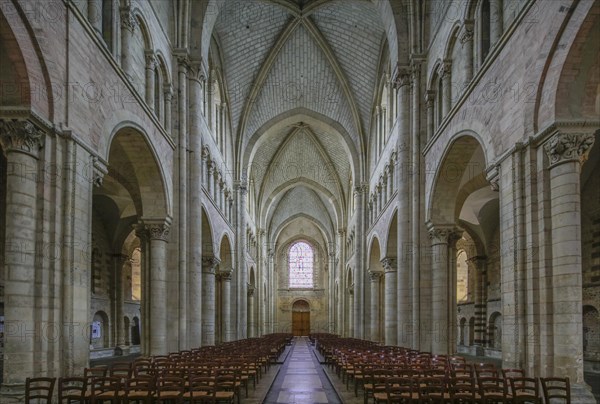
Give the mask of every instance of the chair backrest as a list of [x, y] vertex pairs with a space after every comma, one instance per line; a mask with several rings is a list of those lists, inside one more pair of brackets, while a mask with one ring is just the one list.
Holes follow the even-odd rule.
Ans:
[[412, 378], [406, 377], [390, 377], [386, 379], [385, 391], [387, 392], [388, 403], [399, 402], [406, 399], [411, 397], [415, 391], [415, 387]]
[[45, 403], [51, 403], [53, 393], [56, 380], [55, 378], [41, 377], [35, 378], [27, 378], [26, 381], [25, 402], [29, 404], [31, 400], [37, 400], [36, 403], [41, 402], [39, 401], [44, 399]]
[[94, 398], [101, 394], [104, 397], [108, 396], [116, 398], [122, 386], [122, 382], [120, 377], [114, 377], [108, 376], [106, 377], [93, 377], [91, 380], [91, 392], [92, 402], [94, 402]]
[[178, 392], [180, 396], [184, 394], [185, 388], [185, 379], [180, 377], [168, 376], [159, 376], [156, 381], [156, 388], [157, 397], [160, 398], [162, 392]]
[[513, 368], [505, 369], [504, 368], [500, 370], [502, 375], [505, 379], [518, 378], [522, 378], [526, 376], [525, 373], [524, 369], [517, 369]]
[[532, 396], [536, 398], [540, 398], [539, 391], [538, 382], [536, 378], [516, 377], [512, 377], [514, 378], [509, 378], [511, 390], [511, 394], [515, 397], [522, 395]]
[[141, 375], [136, 377], [133, 377], [127, 380], [125, 387], [125, 397], [128, 398], [134, 392], [136, 393], [136, 397], [139, 397], [140, 395], [144, 396], [148, 398], [152, 397], [155, 389], [155, 377], [148, 375]]
[[465, 399], [475, 401], [477, 390], [477, 386], [473, 377], [465, 376], [459, 377], [453, 377], [448, 380], [448, 386], [451, 398], [454, 399]]
[[94, 377], [106, 377], [108, 372], [108, 367], [106, 366], [97, 366], [99, 367], [85, 368], [84, 371], [84, 377], [89, 380]]
[[85, 377], [62, 377], [58, 379], [58, 395], [59, 403], [62, 404], [65, 399], [68, 404], [72, 400], [83, 400], [87, 389], [87, 381]]
[[442, 399], [446, 390], [446, 386], [445, 379], [436, 377], [421, 377], [417, 379], [419, 400], [422, 402], [426, 400], [434, 399], [435, 400]]
[[492, 396], [496, 397], [500, 396], [506, 399], [508, 391], [505, 379], [497, 377], [482, 377], [478, 379], [479, 392], [482, 397], [487, 397]]
[[570, 385], [570, 381], [568, 377], [566, 378], [549, 377], [545, 378], [540, 378], [542, 386], [545, 403], [549, 403], [553, 400], [561, 399], [567, 404], [571, 403]]

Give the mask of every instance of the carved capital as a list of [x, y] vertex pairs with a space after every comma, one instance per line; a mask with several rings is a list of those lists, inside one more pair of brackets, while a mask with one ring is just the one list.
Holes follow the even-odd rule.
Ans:
[[99, 187], [103, 184], [102, 183], [104, 176], [108, 173], [108, 169], [106, 165], [96, 158], [94, 157], [92, 162], [93, 168], [92, 180], [94, 185]]
[[134, 13], [130, 7], [124, 7], [120, 9], [120, 15], [121, 21], [120, 19], [122, 29], [128, 30], [132, 33], [134, 32], [137, 25], [137, 22]]
[[157, 66], [158, 64], [157, 59], [153, 51], [146, 51], [145, 54], [146, 69], [154, 70]]
[[351, 284], [348, 288], [348, 293], [351, 295], [355, 294], [354, 293], [354, 284]]
[[451, 61], [447, 60], [445, 60], [440, 64], [439, 68], [438, 73], [441, 78], [449, 77], [449, 76], [451, 72]]
[[427, 109], [429, 109], [433, 108], [435, 99], [435, 92], [431, 90], [427, 90], [425, 94], [425, 104]]
[[12, 151], [22, 152], [28, 154], [37, 159], [40, 150], [44, 144], [44, 131], [30, 121], [26, 120], [0, 120], [0, 143], [5, 153]]
[[165, 85], [163, 91], [165, 102], [171, 102], [172, 100], [173, 94], [173, 90], [171, 86], [169, 85]]
[[462, 235], [462, 231], [454, 226], [452, 225], [445, 225], [439, 226], [428, 223], [428, 234], [432, 245], [441, 244], [452, 244], [456, 242]]
[[165, 223], [145, 223], [146, 230], [150, 240], [168, 241], [169, 238], [170, 228], [169, 224]]
[[371, 282], [379, 282], [383, 274], [381, 271], [369, 270], [368, 271]]
[[500, 167], [500, 166], [496, 165], [487, 170], [486, 175], [486, 179], [490, 184], [491, 189], [496, 192], [500, 191], [499, 190]]
[[394, 84], [396, 89], [400, 89], [402, 87], [410, 85], [411, 81], [411, 74], [412, 72], [410, 66], [402, 66], [397, 68], [394, 77]]
[[381, 260], [381, 262], [384, 268], [384, 272], [396, 272], [397, 270], [397, 262], [396, 258], [386, 257]]
[[544, 149], [550, 160], [550, 167], [563, 163], [571, 161], [578, 161], [582, 164], [586, 161], [590, 150], [594, 143], [595, 138], [592, 133], [557, 133], [550, 138], [544, 145]]
[[213, 256], [203, 256], [202, 259], [202, 265], [203, 273], [212, 274], [214, 275], [216, 273], [216, 269], [220, 262], [221, 261], [217, 258]]
[[244, 196], [247, 195], [248, 189], [248, 183], [245, 181], [240, 181], [237, 185], [238, 190], [240, 194], [240, 195]]
[[226, 281], [230, 281], [232, 280], [233, 270], [232, 268], [229, 268], [219, 271], [219, 273], [218, 273], [221, 280]]
[[200, 61], [191, 61], [189, 64], [189, 77], [200, 82], [204, 82], [206, 79], [206, 74], [203, 63]]
[[473, 23], [471, 22], [465, 22], [462, 27], [459, 36], [461, 45], [462, 44], [463, 45], [467, 43], [472, 42], [474, 33], [473, 27]]
[[247, 291], [248, 297], [253, 297], [255, 292], [255, 287], [253, 285], [249, 284], [248, 285], [248, 289]]

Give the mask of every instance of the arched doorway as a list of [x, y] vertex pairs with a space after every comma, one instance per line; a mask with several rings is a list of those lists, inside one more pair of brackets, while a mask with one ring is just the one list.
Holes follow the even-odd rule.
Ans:
[[308, 336], [310, 333], [310, 307], [309, 303], [305, 300], [298, 300], [293, 303], [292, 310], [292, 332], [294, 336]]

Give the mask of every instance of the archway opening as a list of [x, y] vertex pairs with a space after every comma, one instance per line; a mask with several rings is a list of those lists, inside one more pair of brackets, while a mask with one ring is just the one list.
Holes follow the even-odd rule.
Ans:
[[295, 336], [309, 336], [311, 328], [310, 321], [310, 306], [308, 301], [304, 300], [298, 300], [293, 303], [292, 308], [292, 334]]

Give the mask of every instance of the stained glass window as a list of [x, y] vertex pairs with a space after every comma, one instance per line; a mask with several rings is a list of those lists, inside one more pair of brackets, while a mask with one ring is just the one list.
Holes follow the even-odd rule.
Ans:
[[312, 247], [305, 242], [297, 242], [291, 246], [289, 253], [289, 281], [290, 288], [313, 288], [313, 266], [314, 256]]

